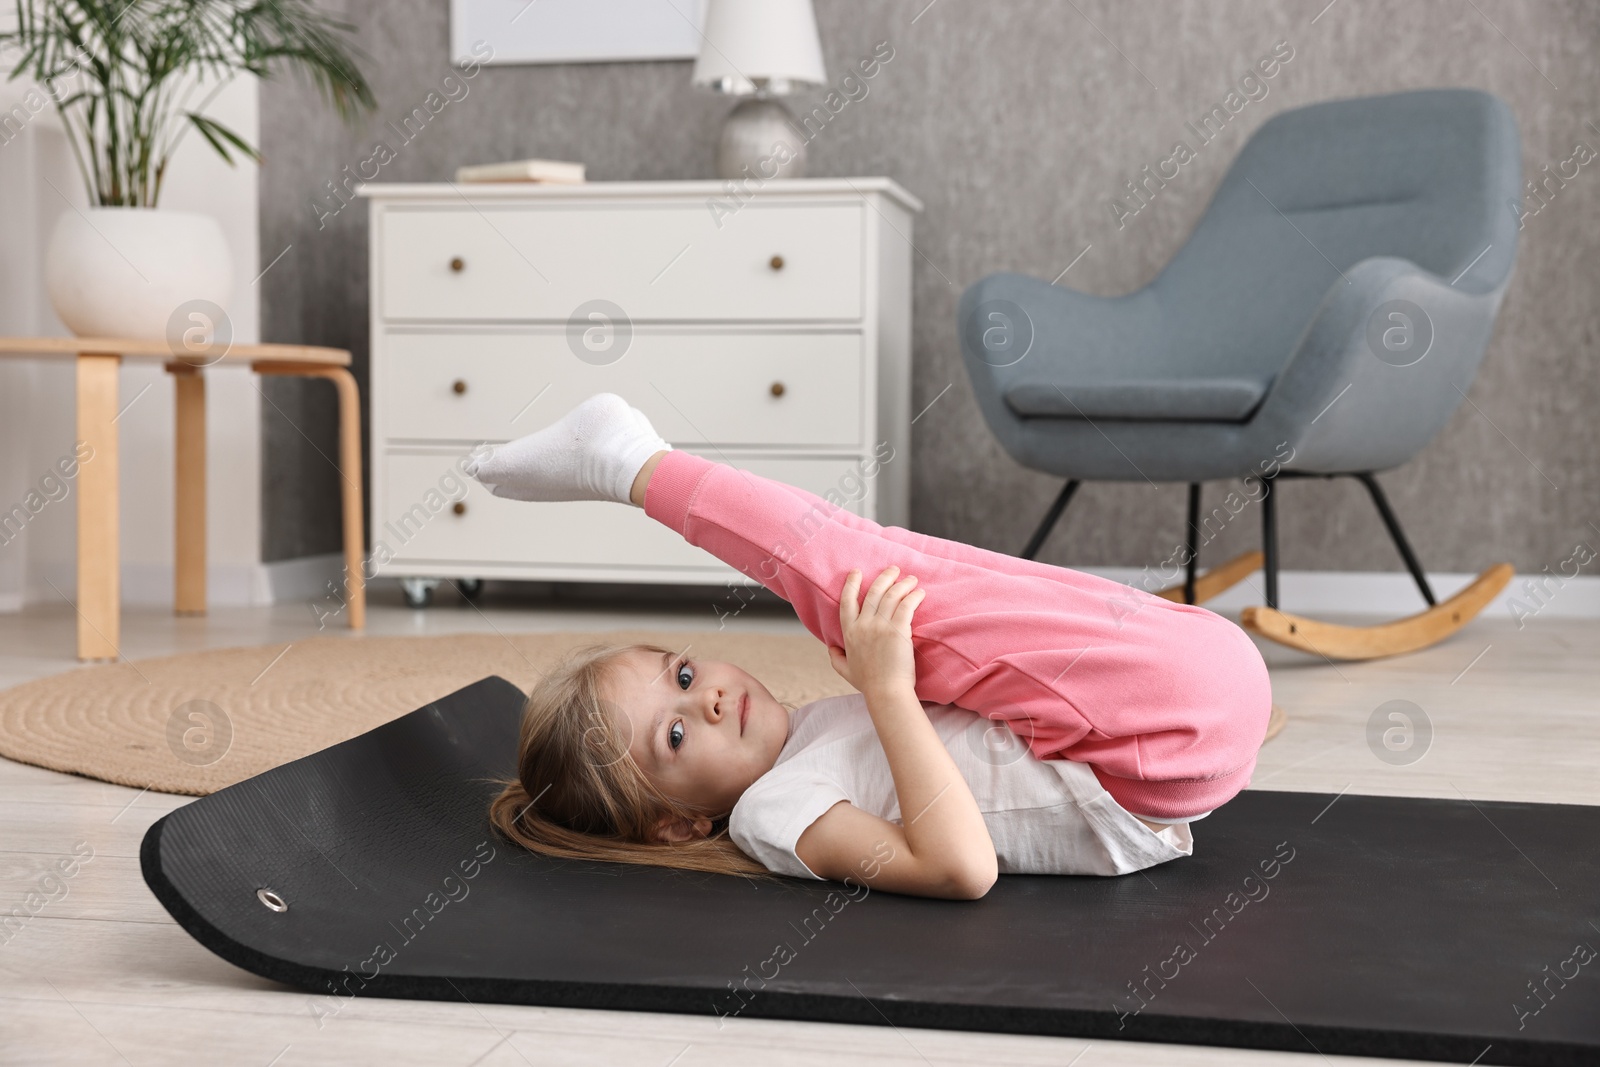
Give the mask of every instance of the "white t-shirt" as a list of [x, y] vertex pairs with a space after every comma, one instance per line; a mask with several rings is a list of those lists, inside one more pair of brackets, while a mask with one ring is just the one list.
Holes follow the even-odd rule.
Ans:
[[[1038, 760], [1006, 725], [954, 706], [923, 703], [929, 719], [971, 789], [995, 846], [1000, 873], [1119, 875], [1193, 854], [1192, 833], [1187, 823], [1171, 824], [1157, 832], [1141, 823], [1115, 801], [1085, 764], [1066, 760]], [[777, 874], [817, 879], [793, 850], [804, 830], [840, 800], [896, 823], [902, 821], [892, 775], [862, 695], [850, 694], [808, 703], [792, 713], [790, 734], [773, 768], [751, 785], [731, 810], [729, 834], [741, 849]]]

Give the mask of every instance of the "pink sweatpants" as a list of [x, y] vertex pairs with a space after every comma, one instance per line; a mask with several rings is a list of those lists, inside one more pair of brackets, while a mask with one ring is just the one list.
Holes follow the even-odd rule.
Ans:
[[648, 483], [645, 513], [788, 600], [811, 634], [842, 648], [838, 601], [847, 572], [860, 568], [863, 588], [887, 565], [916, 576], [926, 593], [912, 624], [919, 699], [952, 704], [1006, 723], [1040, 757], [1086, 762], [1115, 801], [1134, 814], [1178, 820], [1216, 808], [1247, 787], [1271, 714], [1268, 672], [1259, 652], [1244, 630], [1205, 608], [1173, 602], [1104, 578], [877, 524], [794, 487], [674, 449], [664, 456]]

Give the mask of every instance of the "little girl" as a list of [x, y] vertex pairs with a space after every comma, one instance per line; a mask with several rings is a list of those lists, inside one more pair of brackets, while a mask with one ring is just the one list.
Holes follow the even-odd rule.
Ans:
[[1189, 825], [1246, 788], [1271, 714], [1266, 664], [1245, 632], [1220, 616], [1102, 578], [877, 524], [793, 487], [671, 448], [622, 397], [599, 393], [540, 432], [497, 447], [467, 470], [497, 496], [533, 501], [604, 499], [634, 506], [786, 599], [858, 693], [788, 709], [739, 667], [650, 646], [586, 648], [541, 680], [529, 697], [519, 743], [518, 775], [491, 804], [491, 818], [505, 835], [542, 854], [734, 873], [766, 872], [855, 882], [906, 894], [968, 899], [983, 896], [1000, 872], [1120, 875], [1193, 853]]

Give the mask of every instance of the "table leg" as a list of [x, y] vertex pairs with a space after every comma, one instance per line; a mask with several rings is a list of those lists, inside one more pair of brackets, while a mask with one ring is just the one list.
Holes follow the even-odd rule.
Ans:
[[77, 653], [80, 660], [118, 658], [120, 609], [119, 502], [118, 429], [116, 425], [120, 358], [117, 354], [79, 353], [76, 362], [76, 412], [78, 437], [90, 450], [78, 471], [77, 588]]
[[344, 540], [351, 629], [364, 629], [365, 619], [364, 537], [362, 503], [361, 429], [358, 386], [352, 374], [343, 367], [322, 368], [322, 375], [332, 380], [337, 388], [340, 413], [340, 457]]
[[337, 391], [339, 410], [339, 440], [345, 574], [343, 589], [351, 629], [363, 629], [365, 624], [364, 530], [362, 510], [361, 430], [358, 386], [353, 376], [345, 367], [261, 361], [251, 365], [258, 374], [289, 375], [324, 378], [333, 382]]
[[203, 615], [207, 608], [207, 552], [206, 411], [205, 378], [196, 367], [180, 363], [169, 363], [166, 368], [173, 374], [175, 390], [175, 566], [174, 611], [180, 615]]

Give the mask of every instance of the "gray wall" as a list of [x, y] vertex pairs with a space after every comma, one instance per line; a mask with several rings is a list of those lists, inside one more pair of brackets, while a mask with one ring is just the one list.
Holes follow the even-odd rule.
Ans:
[[[896, 51], [860, 99], [848, 104], [810, 144], [812, 176], [891, 175], [926, 202], [916, 228], [913, 410], [940, 399], [914, 427], [912, 527], [933, 534], [1015, 553], [1058, 486], [1015, 465], [986, 432], [961, 363], [953, 316], [961, 289], [989, 272], [1008, 269], [1053, 279], [1090, 244], [1061, 284], [1108, 296], [1147, 283], [1185, 240], [1234, 154], [1271, 113], [1324, 99], [1442, 85], [1478, 86], [1504, 97], [1518, 117], [1528, 177], [1571, 157], [1578, 142], [1600, 150], [1599, 5], [1588, 2], [1381, 0], [1190, 0], [894, 0], [816, 0], [831, 81], [886, 39]], [[1470, 399], [1416, 461], [1382, 477], [1429, 570], [1473, 571], [1502, 558], [1533, 573], [1569, 557], [1580, 539], [1600, 547], [1596, 348], [1600, 325], [1600, 159], [1582, 168], [1523, 229], [1516, 274]], [[292, 246], [263, 280], [263, 338], [351, 347], [364, 370], [367, 342], [366, 205], [361, 201], [318, 223], [319, 187], [370, 154], [386, 123], [411, 111], [450, 71], [445, 0], [356, 0], [340, 6], [358, 30], [381, 106], [370, 120], [344, 127], [303, 83], [281, 78], [262, 87], [262, 265]], [[704, 178], [711, 174], [711, 147], [726, 101], [689, 86], [689, 63], [488, 67], [383, 169], [378, 181], [441, 181], [461, 162], [538, 156], [585, 161], [591, 180]], [[333, 402], [320, 385], [275, 380], [267, 384], [264, 557], [270, 560], [339, 550]], [[1040, 557], [1072, 566], [1158, 564], [1183, 536], [1184, 487], [1137, 484], [1088, 485]], [[1400, 569], [1380, 522], [1360, 487], [1344, 479], [1287, 484], [1279, 513], [1283, 566], [1304, 569]], [[1212, 107], [1280, 39], [1292, 44], [1295, 56], [1149, 205], [1119, 226], [1110, 204], [1142, 167], [1169, 156], [1187, 121]], [[1258, 518], [1245, 511], [1205, 552], [1211, 562], [1256, 545]], [[821, 100], [822, 89], [793, 102], [797, 112]], [[1208, 486], [1208, 504], [1221, 503], [1224, 485]]]

